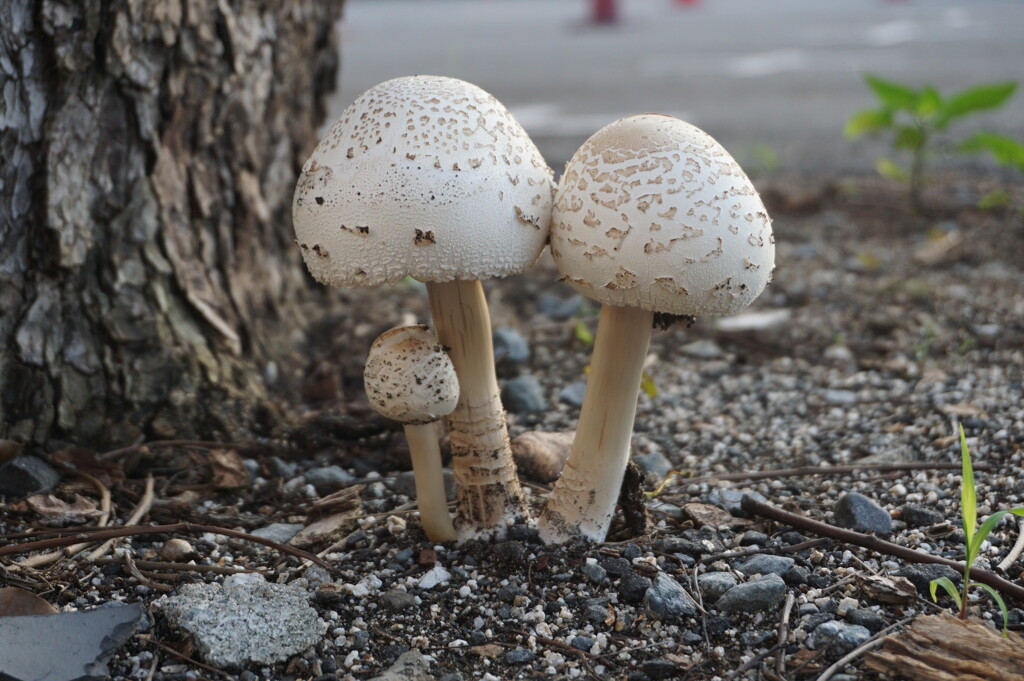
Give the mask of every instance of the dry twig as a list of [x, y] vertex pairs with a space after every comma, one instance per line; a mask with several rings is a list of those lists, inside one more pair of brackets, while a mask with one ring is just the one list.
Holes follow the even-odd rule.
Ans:
[[[963, 574], [966, 567], [961, 563], [918, 551], [862, 533], [837, 527], [796, 514], [788, 512], [766, 503], [761, 502], [749, 495], [745, 495], [742, 500], [742, 508], [747, 512], [822, 536], [826, 536], [880, 553], [894, 556], [915, 563], [932, 563], [946, 565]], [[989, 571], [973, 567], [970, 572], [971, 579], [987, 585], [1020, 602], [1024, 602], [1024, 587], [1008, 581]]]
[[[154, 480], [152, 475], [148, 475], [146, 479], [145, 487], [143, 495], [125, 523], [125, 527], [138, 525], [142, 518], [148, 513], [152, 506], [154, 499]], [[116, 539], [111, 538], [88, 555], [88, 560], [94, 560], [103, 555], [116, 544]]]
[[1005, 572], [1013, 565], [1024, 551], [1024, 517], [1018, 520], [1018, 537], [1013, 547], [1006, 557], [996, 567]]

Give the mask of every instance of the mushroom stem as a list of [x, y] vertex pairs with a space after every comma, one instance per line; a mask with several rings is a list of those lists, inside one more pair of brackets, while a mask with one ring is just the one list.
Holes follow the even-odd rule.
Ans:
[[418, 508], [422, 526], [429, 540], [433, 542], [454, 541], [457, 536], [448, 511], [441, 462], [441, 455], [434, 423], [413, 425], [408, 423], [404, 428], [409, 447], [413, 466]]
[[539, 522], [540, 536], [545, 543], [561, 543], [580, 536], [595, 541], [604, 541], [612, 519], [629, 456], [630, 441], [643, 369], [651, 334], [654, 313], [644, 310], [606, 305], [601, 310], [585, 396], [571, 453], [547, 501]]
[[426, 283], [437, 337], [448, 353], [459, 380], [460, 394], [456, 409], [446, 418], [452, 453], [451, 467], [457, 482], [457, 506], [455, 523], [460, 539], [488, 536], [503, 539], [510, 521], [528, 518], [529, 514], [517, 476], [496, 378], [490, 322], [485, 296], [480, 280]]

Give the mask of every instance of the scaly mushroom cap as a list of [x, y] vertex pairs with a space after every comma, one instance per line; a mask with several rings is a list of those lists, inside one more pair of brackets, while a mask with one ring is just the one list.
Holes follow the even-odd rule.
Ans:
[[768, 215], [752, 183], [724, 148], [700, 129], [667, 115], [645, 114], [621, 119], [604, 127], [587, 140], [568, 163], [559, 185], [552, 217], [551, 252], [568, 283], [584, 295], [606, 304], [680, 315], [730, 314], [749, 304], [765, 288], [774, 267], [774, 240]]
[[364, 370], [364, 387], [371, 406], [383, 416], [407, 425], [419, 425], [433, 422], [454, 411], [459, 395], [459, 384], [452, 362], [435, 336], [423, 325], [392, 328], [380, 335], [371, 346]]
[[293, 198], [293, 220], [298, 242], [309, 271], [320, 282], [334, 286], [371, 286], [412, 277], [425, 282], [484, 279], [519, 273], [535, 261], [547, 241], [553, 192], [552, 173], [529, 137], [507, 109], [485, 91], [462, 80], [432, 76], [414, 76], [390, 80], [371, 88], [346, 109], [305, 163]]

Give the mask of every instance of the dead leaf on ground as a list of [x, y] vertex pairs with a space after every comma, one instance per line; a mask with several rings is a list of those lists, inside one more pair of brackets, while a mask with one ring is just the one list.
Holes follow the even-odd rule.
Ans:
[[0, 588], [0, 617], [45, 615], [54, 614], [58, 612], [49, 602], [32, 593], [16, 587]]
[[735, 517], [727, 511], [709, 504], [693, 502], [684, 504], [681, 508], [684, 517], [694, 522], [697, 527], [709, 526], [713, 528], [731, 527], [750, 523], [747, 520]]
[[23, 444], [10, 440], [0, 439], [0, 464], [13, 459], [22, 453], [23, 448]]
[[90, 449], [70, 447], [56, 451], [49, 455], [50, 460], [55, 464], [62, 465], [77, 471], [93, 476], [109, 488], [123, 482], [125, 478], [124, 470], [118, 461], [103, 461], [98, 459], [96, 453]]
[[861, 588], [868, 597], [881, 603], [898, 604], [911, 603], [917, 600], [917, 589], [910, 580], [904, 577], [894, 576], [866, 575], [860, 578]]
[[71, 501], [66, 501], [53, 494], [38, 494], [26, 498], [25, 501], [32, 510], [41, 515], [50, 523], [63, 524], [80, 523], [101, 514], [94, 501], [78, 494], [71, 494]]
[[325, 544], [338, 540], [356, 526], [356, 511], [347, 511], [317, 520], [296, 534], [288, 543], [298, 548], [306, 548], [317, 545]]
[[959, 403], [955, 404], [942, 406], [940, 409], [944, 414], [953, 416], [964, 417], [983, 417], [987, 416], [985, 411], [981, 408], [967, 403]]
[[309, 517], [314, 520], [347, 511], [351, 511], [359, 508], [361, 504], [360, 497], [365, 485], [356, 485], [341, 489], [315, 501], [310, 508]]
[[215, 488], [221, 490], [234, 490], [246, 487], [249, 483], [249, 474], [244, 466], [242, 457], [234, 450], [210, 450], [208, 457], [212, 470], [212, 483]]

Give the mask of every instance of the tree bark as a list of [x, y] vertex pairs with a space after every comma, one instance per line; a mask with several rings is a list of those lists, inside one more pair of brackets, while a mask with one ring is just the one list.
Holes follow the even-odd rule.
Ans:
[[230, 436], [245, 424], [247, 407], [265, 391], [258, 367], [268, 357], [277, 328], [287, 328], [294, 302], [306, 283], [293, 241], [289, 210], [297, 171], [313, 145], [337, 68], [335, 25], [343, 0], [3, 0], [0, 4], [0, 296], [0, 437], [41, 444], [66, 441], [98, 446], [147, 437]]

